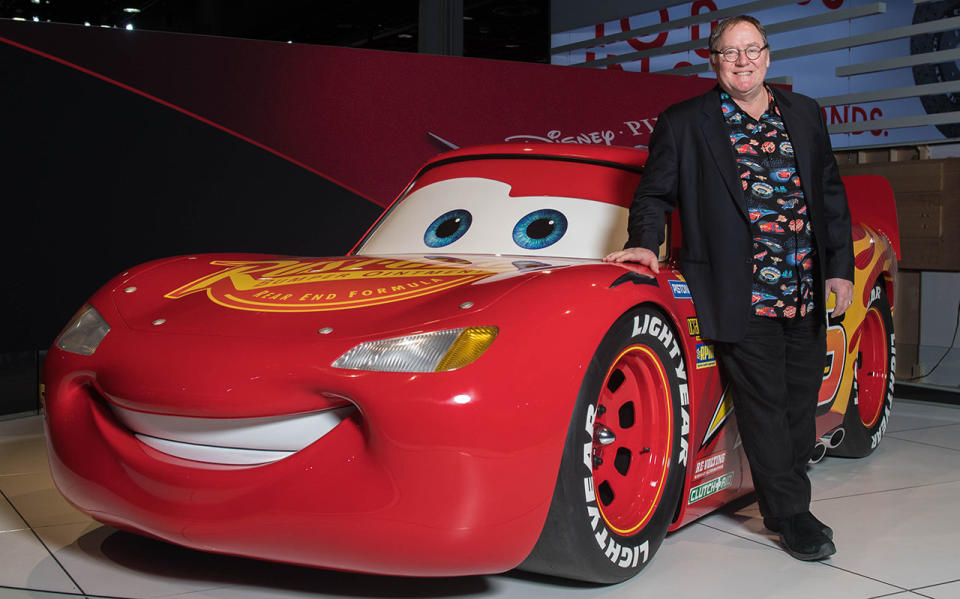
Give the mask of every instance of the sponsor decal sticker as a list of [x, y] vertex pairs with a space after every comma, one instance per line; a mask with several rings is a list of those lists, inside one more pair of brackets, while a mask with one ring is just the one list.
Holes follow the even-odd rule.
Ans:
[[388, 303], [423, 296], [478, 281], [505, 270], [502, 265], [461, 265], [438, 262], [361, 258], [341, 258], [337, 259], [248, 261], [212, 261], [211, 265], [224, 267], [219, 271], [198, 279], [167, 293], [165, 298], [178, 299], [197, 292], [205, 292], [211, 301], [225, 307], [242, 310], [266, 312], [305, 312], [349, 309]]
[[706, 482], [691, 489], [689, 496], [688, 504], [692, 504], [732, 486], [733, 480], [733, 473], [727, 473], [719, 477]]
[[701, 369], [716, 366], [716, 360], [713, 347], [711, 344], [703, 343], [696, 343], [696, 368]]
[[674, 298], [679, 299], [692, 299], [687, 283], [679, 280], [669, 280], [669, 282]]
[[700, 329], [698, 319], [695, 317], [688, 317], [687, 322], [689, 335], [692, 337], [700, 337]]
[[709, 476], [723, 470], [725, 466], [726, 451], [706, 457], [696, 462], [693, 478], [695, 480]]

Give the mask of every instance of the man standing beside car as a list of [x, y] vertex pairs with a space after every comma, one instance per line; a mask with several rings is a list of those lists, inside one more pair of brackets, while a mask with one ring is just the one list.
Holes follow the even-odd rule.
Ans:
[[650, 154], [630, 211], [626, 249], [607, 255], [606, 262], [635, 261], [658, 273], [657, 249], [663, 240], [665, 214], [679, 207], [683, 241], [679, 261], [695, 303], [702, 336], [713, 341], [723, 373], [732, 388], [734, 407], [744, 448], [749, 462], [765, 527], [778, 534], [786, 551], [799, 560], [821, 560], [835, 553], [832, 530], [810, 514], [811, 485], [805, 470], [816, 440], [815, 413], [824, 364], [826, 297], [836, 294], [834, 317], [839, 317], [852, 303], [854, 265], [849, 214], [845, 193], [819, 106], [811, 98], [767, 86], [763, 81], [771, 58], [764, 27], [753, 17], [742, 15], [722, 21], [710, 34], [711, 65], [719, 85], [705, 94], [673, 105], [660, 115], [650, 141]]

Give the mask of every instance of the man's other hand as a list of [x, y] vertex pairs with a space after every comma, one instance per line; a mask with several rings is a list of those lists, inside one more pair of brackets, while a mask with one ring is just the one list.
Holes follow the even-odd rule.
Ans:
[[840, 278], [830, 278], [825, 281], [825, 288], [826, 292], [825, 299], [827, 301], [831, 292], [835, 293], [836, 297], [835, 307], [832, 313], [833, 318], [841, 316], [849, 307], [852, 303], [853, 291], [853, 283], [848, 280]]

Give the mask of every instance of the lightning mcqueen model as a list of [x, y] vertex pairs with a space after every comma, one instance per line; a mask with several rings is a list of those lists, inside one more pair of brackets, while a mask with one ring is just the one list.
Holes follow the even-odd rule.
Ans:
[[[240, 254], [194, 255], [157, 260], [122, 273], [94, 295], [57, 338], [45, 362], [45, 413], [52, 473], [59, 489], [78, 509], [109, 525], [201, 550], [351, 571], [416, 576], [446, 576], [503, 572], [514, 568], [598, 582], [627, 580], [648, 564], [666, 534], [751, 491], [751, 478], [738, 438], [736, 420], [708, 339], [700, 339], [694, 306], [682, 274], [667, 261], [656, 276], [641, 266], [606, 264], [598, 259], [624, 244], [628, 210], [647, 152], [625, 148], [532, 144], [490, 146], [448, 153], [429, 162], [350, 254], [332, 259]], [[890, 413], [895, 355], [891, 311], [898, 239], [892, 193], [882, 178], [859, 177], [846, 180], [854, 221], [855, 301], [840, 323], [830, 319], [818, 421], [818, 452], [862, 457], [877, 447]]]

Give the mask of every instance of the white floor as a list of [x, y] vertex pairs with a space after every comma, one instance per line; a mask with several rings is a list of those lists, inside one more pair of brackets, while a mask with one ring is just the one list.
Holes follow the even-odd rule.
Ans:
[[864, 460], [829, 458], [813, 468], [814, 512], [835, 529], [838, 554], [823, 563], [803, 563], [790, 558], [763, 529], [754, 503], [725, 509], [670, 535], [645, 571], [626, 583], [608, 587], [584, 585], [516, 573], [448, 579], [409, 579], [347, 574], [202, 553], [127, 534], [96, 523], [68, 506], [52, 485], [48, 472], [40, 417], [0, 421], [0, 599], [86, 597], [216, 599], [292, 598], [483, 597], [778, 598], [825, 599], [829, 598], [918, 597], [960, 599], [960, 407], [903, 400], [895, 403], [891, 424], [878, 451]]

